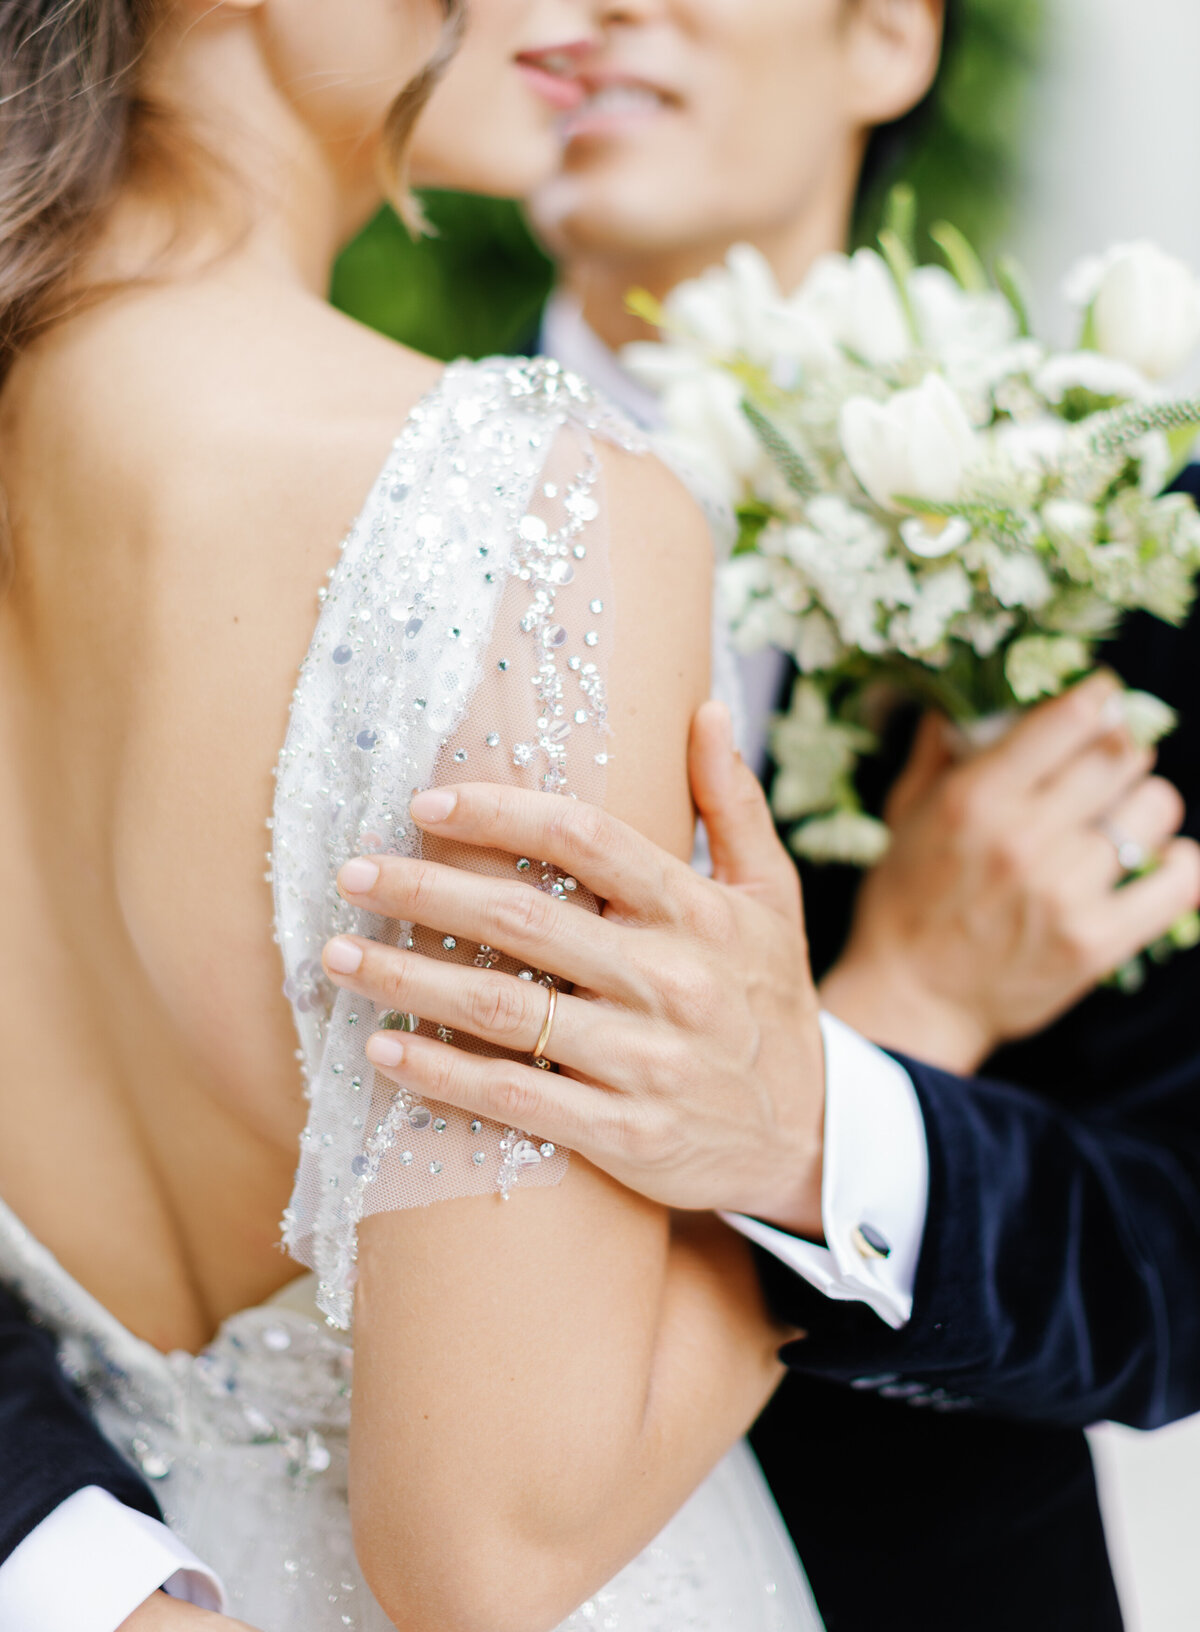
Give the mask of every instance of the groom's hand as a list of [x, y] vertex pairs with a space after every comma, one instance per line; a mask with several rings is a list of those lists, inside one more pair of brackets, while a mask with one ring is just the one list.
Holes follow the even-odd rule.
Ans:
[[[744, 1211], [820, 1239], [824, 1057], [795, 867], [778, 840], [759, 783], [733, 750], [727, 710], [708, 703], [697, 713], [689, 754], [694, 793], [709, 830], [716, 877], [707, 880], [627, 826], [587, 804], [493, 785], [471, 784], [420, 794], [411, 804], [414, 821], [438, 838], [553, 863], [605, 902], [602, 919], [574, 910], [528, 886], [405, 858], [376, 856], [342, 870], [342, 894], [372, 912], [485, 944], [573, 983], [574, 991], [560, 995], [545, 1056], [562, 1067], [559, 1075], [511, 1060], [482, 1058], [418, 1035], [383, 1032], [370, 1039], [366, 1052], [378, 1069], [414, 1091], [568, 1146], [631, 1187], [673, 1208]], [[547, 1017], [547, 991], [535, 982], [438, 961], [366, 940], [344, 936], [325, 968], [338, 985], [518, 1052], [532, 1053]]]
[[246, 1623], [188, 1604], [159, 1591], [154, 1593], [120, 1625], [116, 1632], [255, 1632]]
[[[1102, 979], [1164, 933], [1200, 901], [1200, 847], [1176, 835], [1185, 813], [1181, 797], [1169, 783], [1150, 774], [1154, 755], [1136, 746], [1116, 720], [1117, 681], [1103, 673], [1029, 712], [1002, 741], [964, 763], [947, 750], [945, 722], [930, 715], [921, 728], [910, 764], [893, 791], [887, 813], [894, 837], [889, 853], [862, 883], [849, 945], [821, 986], [825, 1006], [881, 1044], [962, 1074], [971, 1074], [999, 1043], [1041, 1030]], [[1124, 846], [1156, 865], [1143, 876], [1128, 880], [1121, 853]]]

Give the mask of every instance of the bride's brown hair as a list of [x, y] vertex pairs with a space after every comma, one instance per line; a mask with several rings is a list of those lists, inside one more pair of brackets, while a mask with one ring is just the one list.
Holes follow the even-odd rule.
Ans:
[[[0, 382], [25, 344], [59, 318], [81, 297], [71, 278], [122, 184], [145, 162], [160, 156], [172, 133], [138, 88], [137, 74], [164, 0], [0, 0]], [[454, 49], [461, 30], [466, 0], [441, 0], [447, 23], [436, 55], [397, 98], [389, 112], [384, 131], [388, 180], [401, 212], [414, 222], [419, 217], [406, 191], [406, 149], [415, 122]]]

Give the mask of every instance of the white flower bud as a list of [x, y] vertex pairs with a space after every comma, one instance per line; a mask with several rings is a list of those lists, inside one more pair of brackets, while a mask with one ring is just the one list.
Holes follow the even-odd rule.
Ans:
[[864, 814], [849, 810], [841, 810], [829, 815], [815, 817], [802, 824], [792, 836], [791, 845], [795, 852], [815, 862], [823, 863], [836, 862], [864, 867], [873, 866], [886, 853], [891, 841], [891, 833], [884, 823]]
[[839, 430], [844, 454], [858, 481], [882, 509], [898, 511], [904, 507], [894, 502], [901, 496], [947, 503], [959, 498], [965, 474], [978, 455], [978, 442], [962, 403], [940, 375], [930, 373], [917, 388], [899, 391], [883, 402], [867, 397], [852, 397], [842, 407]]

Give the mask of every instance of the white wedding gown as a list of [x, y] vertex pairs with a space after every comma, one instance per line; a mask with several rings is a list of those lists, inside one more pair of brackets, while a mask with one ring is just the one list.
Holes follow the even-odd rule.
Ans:
[[[454, 365], [408, 420], [329, 578], [279, 764], [273, 828], [276, 918], [311, 1107], [285, 1233], [293, 1253], [314, 1268], [264, 1305], [233, 1315], [200, 1355], [162, 1354], [135, 1337], [88, 1295], [0, 1202], [0, 1275], [57, 1336], [64, 1365], [86, 1395], [104, 1432], [149, 1478], [168, 1521], [227, 1583], [230, 1612], [267, 1632], [386, 1632], [388, 1625], [354, 1560], [347, 1495], [356, 1225], [365, 1212], [559, 1181], [568, 1157], [520, 1131], [478, 1123], [446, 1107], [425, 1107], [373, 1075], [361, 1047], [377, 1020], [369, 1004], [331, 990], [320, 974], [320, 945], [339, 928], [407, 939], [412, 927], [367, 919], [341, 902], [333, 882], [339, 863], [363, 848], [418, 853], [406, 806], [413, 790], [453, 776], [503, 780], [601, 800], [607, 751], [604, 682], [612, 618], [596, 436], [639, 453], [636, 434], [554, 364], [497, 362]], [[749, 1448], [735, 1447], [647, 1549], [563, 1624], [608, 1632], [819, 1632], [819, 1620], [787, 1534]], [[595, 908], [573, 881], [525, 857], [509, 865], [565, 904]], [[445, 943], [437, 955], [521, 972], [491, 948]]]

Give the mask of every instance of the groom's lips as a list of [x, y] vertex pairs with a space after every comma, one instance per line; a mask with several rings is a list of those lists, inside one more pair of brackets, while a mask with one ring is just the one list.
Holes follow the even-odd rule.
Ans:
[[682, 105], [679, 96], [662, 85], [619, 70], [586, 72], [580, 75], [585, 94], [578, 109], [564, 121], [564, 133], [569, 139], [616, 134], [639, 126]]

